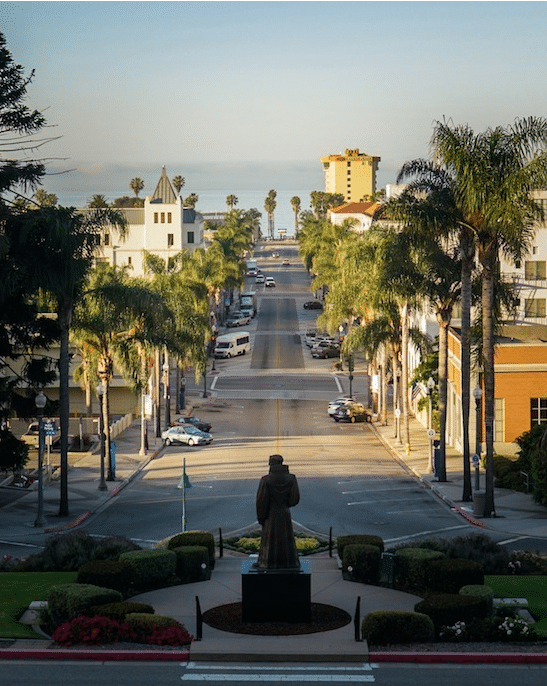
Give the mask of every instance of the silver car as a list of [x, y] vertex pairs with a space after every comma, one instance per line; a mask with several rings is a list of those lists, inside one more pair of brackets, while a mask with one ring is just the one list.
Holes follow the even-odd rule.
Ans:
[[186, 444], [190, 446], [210, 444], [212, 442], [213, 438], [211, 434], [200, 430], [195, 426], [188, 424], [189, 425], [174, 426], [162, 432], [161, 438], [167, 446], [174, 444]]

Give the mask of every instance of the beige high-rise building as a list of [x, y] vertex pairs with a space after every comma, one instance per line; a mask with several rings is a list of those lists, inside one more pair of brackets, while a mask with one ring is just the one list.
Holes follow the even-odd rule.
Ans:
[[329, 193], [339, 193], [343, 195], [346, 202], [359, 202], [370, 199], [376, 191], [376, 175], [381, 158], [360, 153], [358, 149], [346, 149], [344, 154], [324, 156], [321, 160], [325, 174], [325, 191]]

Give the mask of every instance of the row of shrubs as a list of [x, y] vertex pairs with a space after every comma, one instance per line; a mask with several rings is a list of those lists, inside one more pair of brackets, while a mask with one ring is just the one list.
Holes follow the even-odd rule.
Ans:
[[[446, 640], [529, 640], [538, 638], [533, 629], [521, 618], [505, 614], [497, 615], [493, 612], [493, 593], [484, 583], [484, 568], [475, 558], [482, 553], [485, 559], [495, 568], [503, 567], [506, 573], [510, 572], [511, 555], [483, 535], [475, 535], [444, 541], [431, 540], [418, 546], [394, 549], [389, 558], [391, 580], [400, 589], [424, 596], [424, 600], [417, 603], [413, 612], [380, 611], [367, 614], [362, 623], [362, 635], [371, 643], [377, 645], [411, 642], [428, 642], [442, 638]], [[384, 542], [380, 537], [369, 535], [350, 535], [337, 538], [337, 548], [345, 578], [369, 584], [379, 584], [381, 579]], [[466, 553], [470, 553], [468, 557], [454, 557]]]

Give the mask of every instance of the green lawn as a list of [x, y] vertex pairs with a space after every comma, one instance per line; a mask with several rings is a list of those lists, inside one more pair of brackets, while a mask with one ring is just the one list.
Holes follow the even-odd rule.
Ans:
[[47, 599], [49, 589], [54, 585], [75, 582], [77, 572], [0, 572], [0, 637], [6, 638], [36, 638], [37, 634], [29, 626], [18, 623], [17, 619], [32, 601]]
[[542, 637], [547, 638], [547, 576], [511, 575], [487, 575], [484, 582], [486, 586], [491, 587], [496, 598], [527, 598], [530, 612], [536, 619], [535, 629]]

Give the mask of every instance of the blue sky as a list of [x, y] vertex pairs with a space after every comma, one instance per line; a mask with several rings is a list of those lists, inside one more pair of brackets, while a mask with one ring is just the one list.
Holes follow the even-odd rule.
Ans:
[[447, 117], [478, 129], [512, 122], [516, 116], [546, 116], [547, 54], [546, 42], [547, 4], [543, 2], [188, 2], [6, 2], [0, 4], [0, 26], [16, 62], [37, 73], [29, 90], [29, 104], [44, 110], [53, 134], [62, 137], [47, 146], [47, 156], [68, 159], [59, 165], [76, 170], [69, 175], [49, 178], [43, 185], [56, 192], [69, 186], [87, 188], [106, 178], [149, 177], [147, 188], [157, 180], [162, 163], [175, 172], [213, 188], [270, 187], [323, 188], [320, 156], [354, 148], [380, 157], [379, 187], [394, 181], [398, 169], [405, 160], [428, 155], [433, 121]]

